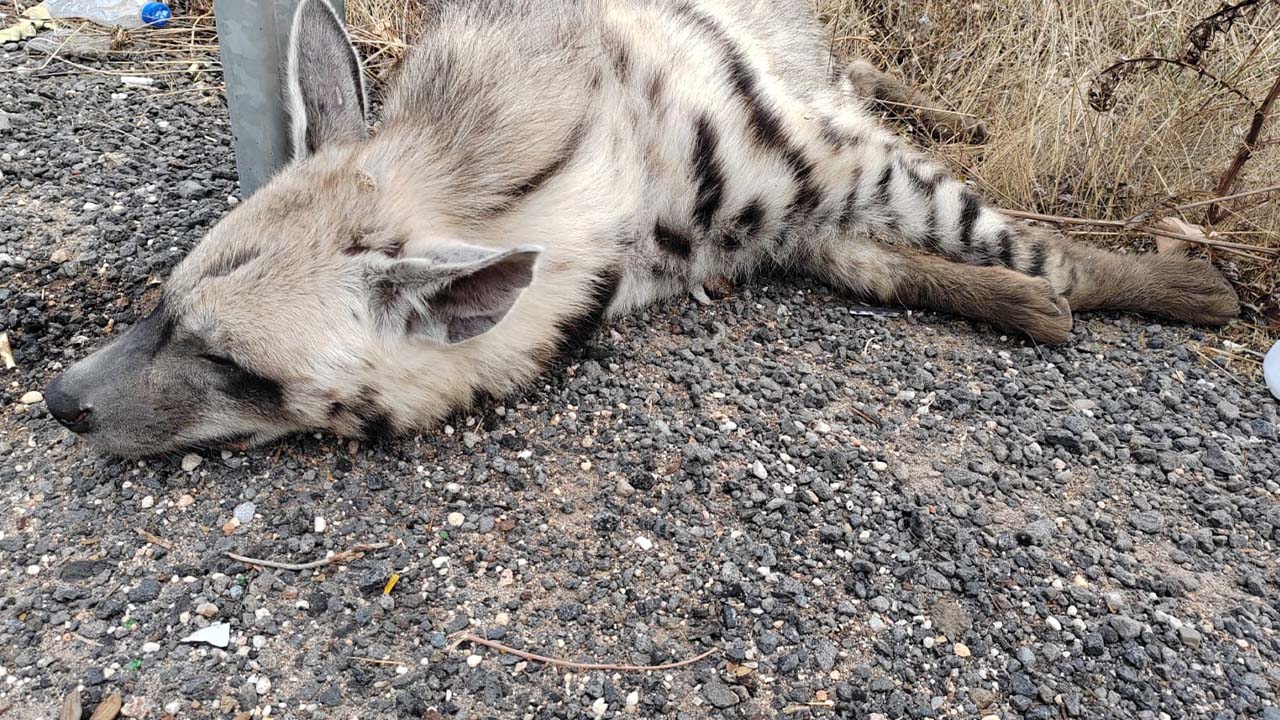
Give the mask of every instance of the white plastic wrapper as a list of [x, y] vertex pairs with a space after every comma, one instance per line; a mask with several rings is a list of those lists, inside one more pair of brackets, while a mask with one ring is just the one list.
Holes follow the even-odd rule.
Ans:
[[1264, 375], [1267, 385], [1274, 397], [1280, 400], [1280, 342], [1277, 342], [1275, 346], [1270, 350], [1264, 360]]

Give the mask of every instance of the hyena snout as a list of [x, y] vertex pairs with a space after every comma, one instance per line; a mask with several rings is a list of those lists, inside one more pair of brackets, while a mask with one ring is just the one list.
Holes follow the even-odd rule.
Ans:
[[63, 375], [59, 375], [52, 380], [44, 391], [46, 405], [53, 417], [66, 428], [77, 434], [86, 434], [94, 428], [93, 409], [91, 404], [85, 401], [78, 388]]

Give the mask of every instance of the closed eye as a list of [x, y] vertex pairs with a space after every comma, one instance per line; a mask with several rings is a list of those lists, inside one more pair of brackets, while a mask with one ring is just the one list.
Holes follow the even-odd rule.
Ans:
[[235, 361], [228, 357], [212, 354], [200, 354], [201, 359], [205, 360], [213, 364], [230, 369], [239, 369], [239, 365]]

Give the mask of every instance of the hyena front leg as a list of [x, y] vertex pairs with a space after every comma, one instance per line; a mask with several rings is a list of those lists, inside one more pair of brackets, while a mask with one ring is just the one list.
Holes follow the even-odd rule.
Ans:
[[976, 118], [966, 115], [937, 108], [937, 101], [896, 77], [878, 69], [866, 60], [855, 60], [846, 67], [846, 74], [856, 94], [878, 105], [883, 109], [896, 117], [913, 118], [918, 126], [935, 139], [943, 141], [953, 140], [975, 144], [984, 144], [988, 136], [985, 124]]
[[935, 310], [987, 322], [1010, 331], [1025, 333], [1037, 341], [1050, 344], [1064, 343], [1073, 325], [1070, 306], [1045, 279], [1031, 277], [1005, 268], [967, 265], [906, 248], [878, 243], [872, 240], [842, 237], [821, 247], [811, 258], [813, 272], [833, 286], [882, 303]]

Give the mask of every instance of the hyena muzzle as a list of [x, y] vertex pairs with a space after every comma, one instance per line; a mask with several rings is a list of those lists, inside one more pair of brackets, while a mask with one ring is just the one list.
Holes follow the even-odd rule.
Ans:
[[[56, 419], [106, 451], [131, 457], [236, 440], [260, 442], [305, 429], [355, 436], [396, 434], [427, 426], [483, 396], [504, 395], [536, 376], [563, 346], [599, 321], [683, 292], [705, 301], [704, 283], [778, 268], [808, 272], [839, 289], [880, 302], [935, 309], [992, 323], [1049, 344], [1066, 341], [1075, 308], [1137, 311], [1196, 323], [1223, 324], [1238, 312], [1235, 294], [1210, 264], [1180, 255], [1115, 255], [1012, 222], [872, 119], [863, 102], [910, 96], [863, 63], [833, 74], [819, 24], [806, 0], [559, 0], [553, 3], [447, 0], [437, 3], [424, 37], [405, 60], [386, 98], [383, 125], [371, 135], [360, 60], [325, 0], [304, 0], [293, 22], [287, 81], [295, 154], [294, 162], [220, 221], [174, 271], [157, 308], [128, 332], [54, 379], [45, 396]], [[980, 131], [953, 118], [935, 117], [962, 136]]]

